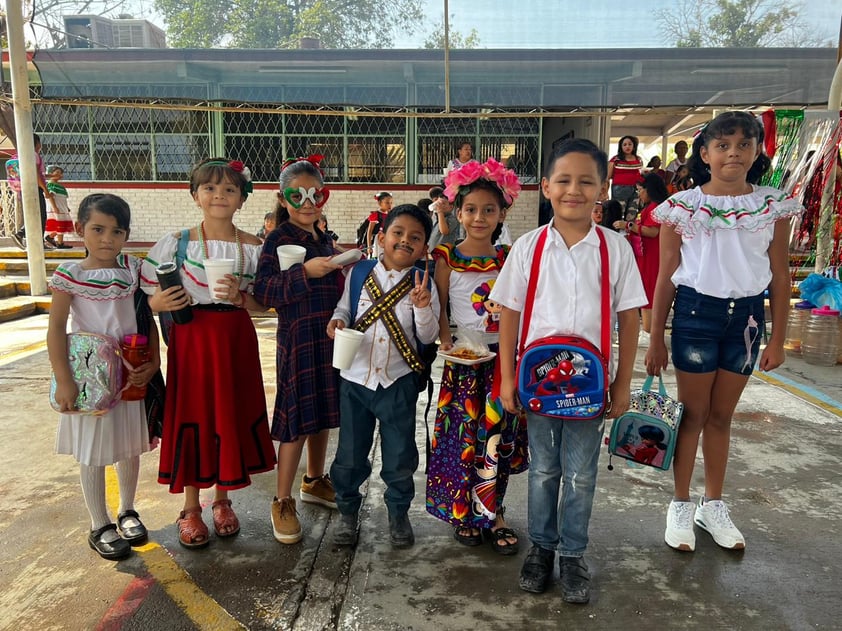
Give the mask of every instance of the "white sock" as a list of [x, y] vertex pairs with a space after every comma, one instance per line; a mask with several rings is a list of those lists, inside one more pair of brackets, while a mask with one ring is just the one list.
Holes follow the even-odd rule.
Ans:
[[[91, 530], [96, 530], [112, 522], [107, 509], [105, 497], [105, 467], [80, 464], [80, 479], [85, 503], [91, 518]], [[114, 531], [105, 534], [103, 538], [106, 542], [115, 540], [120, 536]]]
[[[134, 501], [138, 482], [139, 472], [140, 456], [139, 455], [117, 462], [115, 466], [118, 479], [120, 496], [120, 502], [118, 515], [128, 510], [134, 509]], [[135, 518], [130, 517], [122, 521], [125, 527], [133, 527], [139, 525]]]

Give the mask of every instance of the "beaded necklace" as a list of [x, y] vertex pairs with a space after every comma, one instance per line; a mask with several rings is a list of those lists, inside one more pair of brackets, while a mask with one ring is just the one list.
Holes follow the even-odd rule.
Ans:
[[[244, 258], [243, 247], [239, 236], [239, 232], [236, 226], [234, 226], [234, 241], [237, 251], [234, 277], [241, 280], [244, 273]], [[206, 239], [204, 227], [204, 222], [201, 222], [197, 230], [200, 249], [204, 260], [209, 259], [206, 243]]]

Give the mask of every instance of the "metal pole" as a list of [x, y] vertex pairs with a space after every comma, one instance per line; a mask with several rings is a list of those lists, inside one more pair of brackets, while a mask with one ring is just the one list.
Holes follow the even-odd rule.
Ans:
[[450, 113], [450, 73], [449, 50], [449, 11], [448, 0], [444, 0], [444, 41], [445, 87], [445, 112]]
[[6, 0], [7, 33], [9, 48], [10, 69], [17, 147], [21, 180], [21, 189], [24, 214], [24, 222], [27, 238], [27, 254], [30, 282], [30, 295], [47, 295], [47, 288], [42, 229], [38, 196], [38, 183], [32, 124], [32, 108], [29, 96], [28, 74], [23, 25], [22, 4], [19, 0]]

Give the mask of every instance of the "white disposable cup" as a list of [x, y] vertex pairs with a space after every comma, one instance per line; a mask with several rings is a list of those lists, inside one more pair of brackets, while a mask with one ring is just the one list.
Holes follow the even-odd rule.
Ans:
[[221, 279], [227, 274], [234, 274], [235, 259], [204, 259], [203, 264], [207, 279], [209, 293], [213, 303], [221, 303], [230, 304], [230, 301], [217, 298], [215, 289]]
[[335, 333], [333, 359], [332, 363], [335, 368], [342, 370], [350, 368], [354, 358], [360, 347], [365, 333], [350, 328], [340, 329], [336, 328]]
[[279, 259], [280, 267], [282, 271], [289, 269], [293, 265], [297, 263], [303, 263], [306, 255], [306, 250], [304, 247], [296, 245], [282, 245], [277, 247], [277, 254]]

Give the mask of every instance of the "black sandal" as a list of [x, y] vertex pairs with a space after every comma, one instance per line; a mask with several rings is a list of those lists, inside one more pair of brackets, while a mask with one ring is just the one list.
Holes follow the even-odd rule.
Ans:
[[126, 540], [119, 537], [112, 541], [103, 541], [102, 536], [107, 532], [117, 530], [116, 524], [110, 523], [89, 533], [88, 540], [90, 547], [96, 551], [102, 558], [109, 560], [114, 560], [121, 559], [127, 556], [131, 553], [131, 546]]
[[[454, 537], [456, 541], [463, 545], [471, 547], [478, 546], [483, 543], [483, 535], [481, 529], [477, 529], [471, 526], [461, 525], [457, 525], [454, 530]], [[478, 534], [471, 534], [471, 530], [479, 530]]]
[[[490, 529], [486, 529], [491, 540], [493, 549], [498, 553], [505, 556], [513, 555], [517, 553], [519, 546], [519, 538], [516, 532], [512, 529], [508, 527], [502, 527], [495, 530]], [[514, 542], [506, 541], [509, 539], [514, 539]]]

